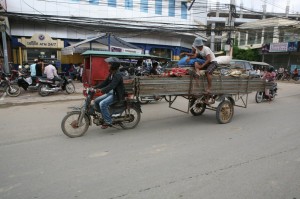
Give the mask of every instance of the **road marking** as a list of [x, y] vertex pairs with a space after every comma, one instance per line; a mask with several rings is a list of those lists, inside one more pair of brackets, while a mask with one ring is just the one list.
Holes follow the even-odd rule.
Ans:
[[4, 92], [4, 93], [0, 99], [0, 100], [4, 100], [4, 99], [6, 96], [6, 92]]

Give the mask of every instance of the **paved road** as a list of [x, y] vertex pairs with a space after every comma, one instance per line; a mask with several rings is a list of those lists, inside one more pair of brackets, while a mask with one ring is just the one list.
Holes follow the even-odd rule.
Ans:
[[[175, 198], [196, 199], [202, 198], [215, 199], [223, 198], [234, 199], [249, 198], [262, 199], [287, 199], [300, 198], [300, 148], [299, 119], [300, 85], [294, 84], [279, 84], [279, 95], [274, 102], [255, 104], [253, 93], [249, 97], [249, 105], [247, 109], [236, 108], [234, 117], [231, 123], [222, 125], [216, 123], [215, 113], [207, 110], [202, 116], [196, 117], [169, 109], [166, 102], [155, 103], [143, 106], [142, 120], [136, 129], [126, 131], [113, 129], [102, 130], [98, 127], [92, 125], [84, 137], [71, 139], [62, 134], [60, 127], [60, 121], [65, 114], [68, 106], [77, 105], [82, 101], [63, 101], [31, 104], [24, 106], [16, 106], [1, 108], [0, 115], [1, 119], [0, 144], [0, 199], [42, 198], [47, 199], [76, 198], [99, 199], [127, 199], [156, 198], [171, 199]], [[180, 100], [174, 105], [182, 108], [186, 105], [186, 101]]]

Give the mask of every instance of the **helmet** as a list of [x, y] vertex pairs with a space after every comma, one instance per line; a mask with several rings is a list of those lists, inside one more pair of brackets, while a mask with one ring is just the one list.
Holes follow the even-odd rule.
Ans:
[[120, 60], [118, 58], [114, 57], [108, 57], [110, 58], [106, 58], [105, 61], [106, 62], [111, 64], [110, 70], [111, 70], [115, 71], [119, 69], [120, 65]]
[[273, 72], [274, 70], [273, 66], [272, 68], [271, 66], [268, 70], [268, 72]]
[[119, 63], [120, 61], [118, 58], [114, 57], [108, 57], [110, 58], [106, 58], [105, 61], [105, 62], [110, 63], [115, 63], [113, 62]]

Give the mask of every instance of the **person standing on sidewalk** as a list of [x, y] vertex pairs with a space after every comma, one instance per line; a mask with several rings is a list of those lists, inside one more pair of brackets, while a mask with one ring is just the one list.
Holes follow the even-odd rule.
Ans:
[[30, 70], [32, 82], [32, 85], [35, 85], [36, 83], [36, 65], [38, 62], [38, 60], [36, 59], [34, 59], [34, 63], [30, 65]]
[[38, 60], [37, 64], [36, 65], [36, 76], [38, 77], [42, 77], [43, 75], [44, 68], [44, 64], [43, 60]]

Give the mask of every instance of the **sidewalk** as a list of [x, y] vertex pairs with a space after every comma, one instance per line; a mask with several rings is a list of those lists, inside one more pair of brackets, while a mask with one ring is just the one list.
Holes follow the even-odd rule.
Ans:
[[39, 103], [45, 103], [50, 102], [79, 100], [83, 100], [84, 98], [83, 94], [82, 93], [83, 89], [83, 85], [81, 82], [75, 81], [74, 80], [75, 89], [75, 93], [71, 94], [67, 94], [65, 91], [61, 91], [56, 93], [50, 94], [49, 96], [43, 97], [40, 96], [37, 91], [33, 92], [29, 91], [24, 91], [21, 87], [21, 94], [17, 97], [10, 97], [5, 94], [7, 93], [0, 92], [0, 108], [2, 107], [6, 107], [15, 105]]

